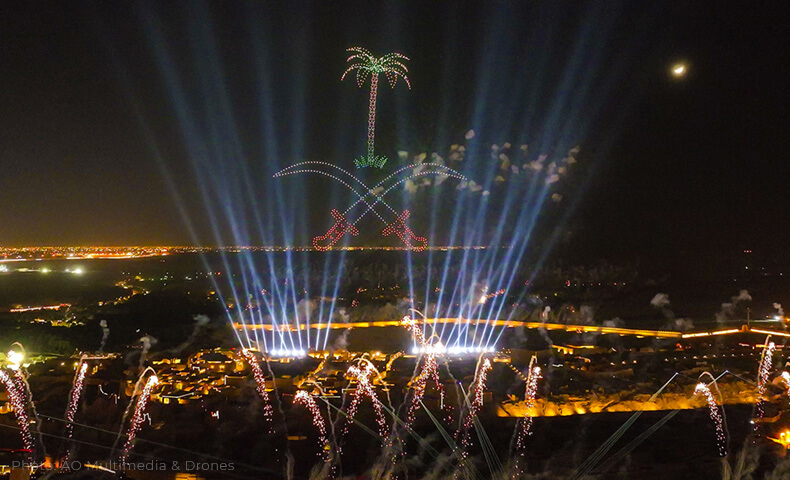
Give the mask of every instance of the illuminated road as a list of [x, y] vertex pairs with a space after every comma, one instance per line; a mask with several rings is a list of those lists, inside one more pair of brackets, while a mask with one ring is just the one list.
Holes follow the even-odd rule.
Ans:
[[[726, 335], [738, 333], [754, 333], [790, 337], [790, 333], [781, 331], [758, 328], [753, 328], [747, 325], [743, 325], [739, 328], [735, 328], [707, 331], [682, 333], [677, 331], [638, 329], [599, 326], [595, 325], [580, 325], [502, 320], [478, 320], [450, 318], [425, 319], [425, 324], [445, 324], [456, 323], [494, 327], [514, 328], [519, 327], [534, 329], [559, 330], [568, 332], [585, 333], [612, 334], [626, 336], [687, 339]], [[386, 320], [382, 321], [343, 323], [316, 323], [295, 325], [289, 324], [283, 324], [275, 326], [271, 324], [245, 324], [235, 323], [235, 328], [239, 330], [293, 331], [311, 330], [368, 328], [375, 327], [397, 327], [402, 325], [400, 320]]]
[[[442, 324], [459, 323], [463, 324], [510, 328], [521, 327], [532, 329], [543, 328], [547, 330], [561, 330], [579, 333], [590, 333], [628, 335], [647, 337], [670, 338], [682, 338], [681, 332], [658, 330], [651, 330], [596, 326], [597, 325], [574, 325], [506, 320], [482, 320], [447, 318], [425, 319], [425, 324]], [[384, 321], [341, 323], [318, 323], [294, 325], [290, 324], [283, 324], [275, 326], [271, 324], [235, 324], [236, 329], [258, 330], [277, 331], [294, 331], [310, 329], [321, 330], [328, 329], [346, 329], [380, 327], [401, 327], [401, 320], [386, 320]]]

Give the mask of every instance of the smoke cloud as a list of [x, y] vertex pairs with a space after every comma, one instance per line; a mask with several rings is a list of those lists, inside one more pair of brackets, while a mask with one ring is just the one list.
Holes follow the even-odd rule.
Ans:
[[103, 353], [106, 343], [110, 333], [110, 329], [108, 327], [106, 320], [101, 320], [99, 324], [102, 330], [102, 337], [99, 349], [99, 353]]
[[668, 307], [670, 304], [669, 295], [662, 293], [657, 293], [651, 300], [649, 304], [657, 308], [661, 308]]
[[143, 346], [139, 362], [139, 367], [143, 368], [148, 353], [152, 345], [154, 345], [159, 342], [157, 339], [149, 335], [145, 335], [145, 336], [139, 339]]

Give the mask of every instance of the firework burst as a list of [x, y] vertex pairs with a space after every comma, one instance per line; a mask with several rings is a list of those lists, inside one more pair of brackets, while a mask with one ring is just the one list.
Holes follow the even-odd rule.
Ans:
[[266, 378], [259, 362], [253, 353], [247, 349], [242, 349], [241, 354], [250, 367], [256, 384], [256, 388], [263, 404], [264, 417], [270, 426], [272, 424], [273, 414], [273, 410], [266, 387], [265, 379]]
[[17, 374], [12, 376], [6, 370], [0, 370], [0, 380], [6, 387], [7, 393], [15, 415], [22, 439], [25, 448], [32, 451], [34, 448], [34, 442], [32, 434], [30, 430], [30, 419], [27, 412], [25, 390], [23, 384], [19, 381], [18, 377], [20, 370], [17, 370]]
[[304, 405], [310, 412], [312, 416], [312, 421], [318, 432], [319, 436], [318, 440], [319, 444], [322, 449], [322, 453], [320, 454], [325, 462], [329, 462], [331, 458], [331, 451], [327, 435], [327, 427], [325, 421], [315, 400], [307, 391], [301, 390], [296, 393], [295, 399], [296, 403]]
[[706, 399], [709, 409], [709, 414], [714, 423], [717, 442], [718, 452], [721, 457], [726, 457], [727, 455], [726, 439], [727, 439], [724, 426], [724, 420], [722, 412], [722, 407], [718, 404], [716, 399], [707, 384], [701, 382], [696, 385], [695, 394], [699, 395], [703, 395]]
[[158, 377], [153, 373], [147, 380], [137, 400], [127, 436], [127, 439], [124, 445], [121, 458], [121, 462], [125, 462], [131, 452], [135, 438], [145, 419], [145, 411], [153, 389], [159, 382]]

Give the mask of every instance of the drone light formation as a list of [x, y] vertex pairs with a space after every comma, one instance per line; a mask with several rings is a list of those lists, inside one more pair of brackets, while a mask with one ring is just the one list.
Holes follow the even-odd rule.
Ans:
[[[358, 178], [348, 171], [331, 163], [319, 161], [303, 161], [285, 168], [274, 174], [274, 179], [291, 175], [305, 173], [322, 175], [339, 183], [359, 198], [343, 212], [333, 209], [331, 213], [334, 223], [325, 234], [313, 238], [313, 248], [319, 251], [328, 251], [349, 232], [353, 237], [359, 233], [355, 225], [371, 211], [386, 226], [381, 235], [386, 236], [396, 234], [408, 249], [414, 251], [423, 251], [427, 246], [427, 239], [414, 233], [405, 223], [411, 213], [407, 209], [400, 214], [383, 199], [394, 188], [414, 178], [431, 175], [454, 178], [464, 181], [469, 179], [456, 171], [440, 163], [430, 163], [413, 164], [399, 169], [383, 179], [371, 188]], [[379, 204], [383, 205], [395, 218], [394, 222], [388, 223], [375, 207]], [[367, 208], [355, 218], [349, 216], [354, 208], [362, 202]], [[362, 193], [358, 192], [349, 182], [362, 188]], [[386, 189], [383, 185], [393, 180]], [[380, 188], [382, 193], [377, 193]], [[341, 178], [341, 173], [345, 178]]]
[[726, 438], [723, 416], [721, 410], [722, 407], [718, 404], [715, 398], [707, 384], [700, 382], [695, 388], [695, 394], [702, 395], [705, 397], [709, 408], [709, 414], [711, 419], [714, 423], [718, 452], [720, 457], [727, 457]]
[[159, 382], [158, 378], [155, 374], [151, 374], [148, 378], [142, 390], [137, 399], [127, 435], [127, 438], [122, 451], [121, 462], [125, 462], [132, 450], [136, 436], [140, 429], [145, 418], [145, 411], [153, 389]]
[[323, 235], [314, 237], [313, 240], [313, 247], [319, 251], [328, 251], [347, 233], [353, 236], [357, 236], [359, 233], [358, 229], [347, 220], [344, 215], [333, 208], [330, 213], [335, 222], [331, 228]]
[[356, 168], [373, 167], [382, 168], [387, 161], [387, 157], [374, 155], [374, 146], [376, 103], [379, 75], [384, 74], [393, 89], [399, 78], [403, 78], [410, 90], [411, 88], [410, 82], [407, 76], [408, 69], [402, 61], [409, 61], [408, 57], [399, 53], [391, 53], [378, 58], [374, 57], [368, 50], [360, 47], [351, 47], [346, 50], [351, 53], [346, 62], [352, 62], [341, 77], [341, 82], [351, 71], [356, 71], [357, 86], [361, 88], [370, 76], [370, 87], [367, 146], [367, 157], [360, 157], [354, 161]]
[[410, 214], [409, 210], [405, 210], [397, 217], [396, 221], [386, 227], [382, 232], [383, 237], [395, 233], [409, 249], [417, 252], [425, 250], [427, 243], [426, 237], [416, 236], [411, 229], [407, 226], [405, 222], [409, 218]]
[[[475, 140], [466, 145], [453, 145], [449, 154], [400, 155], [403, 159], [414, 156], [414, 162], [388, 175], [382, 182], [369, 187], [327, 162], [302, 162], [285, 168], [275, 160], [266, 165], [266, 174], [281, 177], [300, 172], [330, 176], [356, 195], [348, 209], [336, 208], [329, 231], [312, 239], [315, 250], [330, 250], [366, 227], [358, 222], [369, 214], [383, 223], [379, 232], [397, 238], [411, 251], [421, 252], [435, 237], [448, 233], [448, 246], [491, 245], [488, 250], [477, 252], [446, 252], [447, 262], [436, 264], [444, 253], [428, 259], [433, 262], [422, 295], [413, 278], [408, 278], [413, 307], [429, 310], [432, 318], [456, 318], [460, 321], [433, 328], [442, 342], [434, 342], [429, 348], [443, 346], [449, 354], [492, 352], [503, 331], [488, 320], [506, 319], [527, 294], [523, 264], [542, 205], [552, 197], [552, 186], [576, 161], [577, 147], [560, 155], [563, 145], [553, 145], [557, 138], [551, 126], [540, 135], [539, 149], [558, 153], [529, 157], [526, 145], [491, 147], [491, 164], [482, 155], [488, 155], [489, 146]], [[265, 254], [265, 266], [257, 265], [251, 253], [239, 253], [240, 260], [220, 252], [222, 276], [212, 276], [217, 296], [226, 307], [227, 321], [271, 328], [233, 329], [241, 346], [280, 356], [327, 349], [332, 324], [342, 308], [335, 304], [341, 285], [343, 253], [324, 259], [323, 282], [316, 287], [307, 273], [313, 268], [306, 256], [288, 251]], [[250, 185], [255, 183], [243, 162], [209, 161], [206, 152], [214, 152], [218, 158], [234, 158], [246, 147], [224, 113], [203, 118], [203, 108], [183, 95], [186, 88], [173, 68], [166, 47], [156, 52], [156, 59], [172, 103], [201, 189], [218, 192], [218, 198], [206, 196], [207, 221], [215, 238], [209, 243], [224, 245], [278, 245], [297, 247], [293, 225], [305, 223], [302, 214], [292, 218], [287, 193], [277, 181], [269, 190], [272, 196], [263, 203]], [[393, 87], [402, 78], [410, 86], [407, 57], [394, 53], [377, 58], [364, 48], [350, 48], [345, 75], [356, 73], [360, 88], [370, 79], [367, 154], [358, 166], [383, 167], [386, 158], [375, 155], [375, 120], [379, 77], [384, 74]], [[416, 207], [396, 204], [389, 192], [413, 194], [414, 189], [440, 185], [447, 177], [459, 179], [459, 184], [444, 183], [442, 194], [459, 191], [456, 206], [448, 216], [449, 228], [441, 230], [431, 223], [431, 234], [406, 220]], [[223, 82], [222, 73], [209, 54], [195, 64], [209, 79], [200, 93], [221, 112], [232, 112], [234, 106], [212, 86]], [[261, 133], [267, 158], [303, 157], [302, 147], [283, 146], [270, 126]], [[272, 92], [263, 87], [258, 98], [267, 125], [272, 125]], [[484, 128], [487, 119], [475, 112], [469, 126], [495, 134], [496, 127]], [[256, 71], [263, 80], [269, 75], [264, 55], [256, 58]], [[478, 286], [484, 283], [497, 295], [481, 301]], [[150, 29], [156, 43], [166, 44], [160, 32]], [[478, 184], [453, 169], [474, 173]], [[462, 163], [463, 152], [468, 147], [468, 162]], [[541, 252], [535, 268], [545, 259]], [[310, 328], [313, 323], [327, 328]], [[488, 202], [495, 197], [503, 202]]]

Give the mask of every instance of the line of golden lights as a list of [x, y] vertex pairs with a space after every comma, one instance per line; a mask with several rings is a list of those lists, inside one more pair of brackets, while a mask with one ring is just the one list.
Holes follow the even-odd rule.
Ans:
[[[775, 335], [783, 337], [790, 337], [790, 333], [779, 331], [756, 328], [744, 325], [739, 328], [722, 329], [718, 330], [686, 333], [667, 330], [654, 330], [599, 326], [593, 325], [581, 325], [531, 322], [507, 320], [464, 319], [452, 318], [425, 319], [425, 324], [452, 324], [456, 323], [474, 325], [486, 325], [490, 327], [497, 327], [512, 328], [521, 327], [531, 329], [562, 330], [569, 332], [584, 333], [612, 334], [629, 336], [686, 339], [725, 335], [740, 333], [754, 333]], [[341, 323], [316, 323], [295, 325], [291, 324], [249, 324], [235, 323], [235, 329], [243, 330], [287, 331], [292, 332], [310, 329], [319, 330], [331, 329], [336, 330], [360, 328], [391, 327], [402, 326], [401, 320], [384, 320], [380, 321]]]

